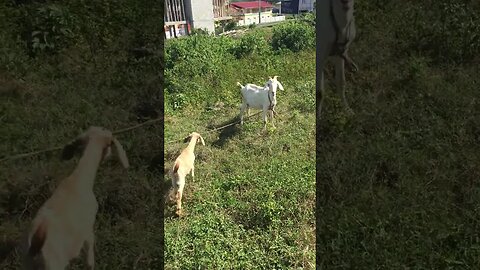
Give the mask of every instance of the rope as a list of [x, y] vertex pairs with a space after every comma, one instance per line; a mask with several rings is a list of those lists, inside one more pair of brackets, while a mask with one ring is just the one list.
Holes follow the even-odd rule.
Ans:
[[[9, 156], [8, 156], [4, 158], [0, 159], [0, 163], [9, 160], [13, 160], [22, 158], [39, 154], [63, 149], [63, 146], [56, 146], [58, 147], [54, 147], [42, 150], [34, 151], [26, 153]], [[159, 121], [164, 120], [161, 118], [156, 118], [130, 127], [122, 129], [112, 132], [114, 134], [119, 134], [124, 133], [131, 130], [136, 129], [145, 125], [152, 124]]]
[[[63, 149], [63, 146], [56, 146], [58, 147], [54, 147], [42, 150], [34, 151], [26, 153], [9, 156], [0, 159], [0, 163], [9, 160], [13, 160], [31, 156]], [[149, 120], [139, 124], [112, 132], [114, 134], [119, 134], [127, 132], [141, 127], [147, 125], [155, 123], [164, 120], [161, 118], [157, 118], [155, 119]], [[221, 130], [228, 127], [239, 123], [241, 121], [238, 121], [216, 128], [209, 130], [206, 132], [207, 134], [216, 131]], [[245, 118], [247, 119], [251, 117], [255, 116], [261, 113], [261, 111], [247, 117]], [[183, 140], [184, 139], [179, 139], [168, 142], [166, 143], [168, 144]]]
[[[239, 119], [238, 121], [216, 128], [207, 131], [203, 134], [208, 134], [212, 132], [224, 129], [230, 126], [232, 126], [241, 122], [240, 121]], [[182, 139], [176, 139], [178, 140], [174, 140], [166, 142], [165, 144], [170, 144], [176, 142], [184, 140]], [[247, 119], [257, 115], [263, 112], [261, 111], [258, 112], [252, 115], [246, 117], [245, 119]]]

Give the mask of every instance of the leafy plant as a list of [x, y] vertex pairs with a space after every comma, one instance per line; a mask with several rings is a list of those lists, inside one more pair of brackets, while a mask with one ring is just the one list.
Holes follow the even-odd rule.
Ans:
[[290, 21], [273, 27], [273, 32], [272, 41], [271, 41], [273, 49], [277, 50], [286, 49], [290, 50], [294, 52], [298, 52], [302, 50], [315, 47], [315, 29], [310, 25], [300, 22], [294, 21]]
[[55, 52], [67, 47], [75, 41], [75, 35], [77, 28], [77, 23], [75, 19], [65, 7], [54, 4], [49, 4], [47, 5], [34, 5], [23, 10], [24, 36], [24, 40], [31, 54], [36, 54], [40, 52]]
[[269, 52], [271, 48], [266, 39], [262, 35], [261, 33], [253, 31], [248, 33], [241, 37], [238, 43], [232, 48], [232, 52], [237, 58], [241, 58], [256, 53], [260, 55], [263, 55]]

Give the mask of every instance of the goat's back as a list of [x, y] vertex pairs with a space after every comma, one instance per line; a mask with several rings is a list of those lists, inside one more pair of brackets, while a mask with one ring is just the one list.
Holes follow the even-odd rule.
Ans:
[[261, 109], [266, 105], [270, 103], [268, 96], [269, 94], [267, 89], [255, 85], [249, 84], [242, 89], [242, 94], [243, 100], [248, 106], [252, 108]]

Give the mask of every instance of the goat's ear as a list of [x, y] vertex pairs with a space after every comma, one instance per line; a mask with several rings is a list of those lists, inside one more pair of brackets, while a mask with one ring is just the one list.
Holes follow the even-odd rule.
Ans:
[[38, 254], [41, 250], [43, 246], [46, 239], [47, 231], [47, 227], [45, 222], [43, 222], [39, 224], [31, 238], [29, 242], [28, 253], [28, 255], [32, 256], [32, 257]]
[[276, 79], [280, 76], [275, 75], [273, 78], [273, 80], [278, 80]]
[[277, 81], [279, 89], [281, 90], [285, 90], [284, 89], [283, 85], [279, 82], [281, 81]]
[[202, 136], [199, 136], [200, 142], [201, 140], [202, 145], [205, 145], [204, 138], [203, 140]]
[[66, 145], [65, 146], [63, 149], [62, 156], [62, 160], [69, 160], [73, 157], [75, 153], [80, 147], [84, 145], [85, 141], [85, 137], [81, 136], [77, 138], [77, 139], [70, 143]]
[[117, 154], [124, 168], [128, 168], [129, 166], [129, 162], [125, 151], [124, 150], [123, 146], [120, 143], [116, 138], [113, 138], [112, 140], [115, 146]]
[[269, 76], [269, 79], [272, 80], [272, 77]]

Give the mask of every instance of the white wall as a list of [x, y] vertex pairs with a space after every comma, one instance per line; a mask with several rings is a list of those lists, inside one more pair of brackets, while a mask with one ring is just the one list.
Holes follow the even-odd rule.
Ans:
[[[268, 23], [272, 22], [283, 21], [285, 20], [285, 16], [275, 16], [273, 17], [268, 17], [261, 19], [261, 23]], [[240, 26], [243, 26], [253, 24], [253, 23], [258, 24], [258, 16], [254, 18], [257, 20], [239, 20], [237, 24]]]
[[314, 8], [314, 4], [315, 0], [299, 0], [299, 10], [302, 11], [313, 11]]
[[191, 27], [205, 29], [211, 33], [213, 33], [215, 29], [214, 21], [213, 6], [213, 0], [186, 0], [185, 3], [185, 10], [187, 14], [187, 18], [189, 18], [193, 21]]

